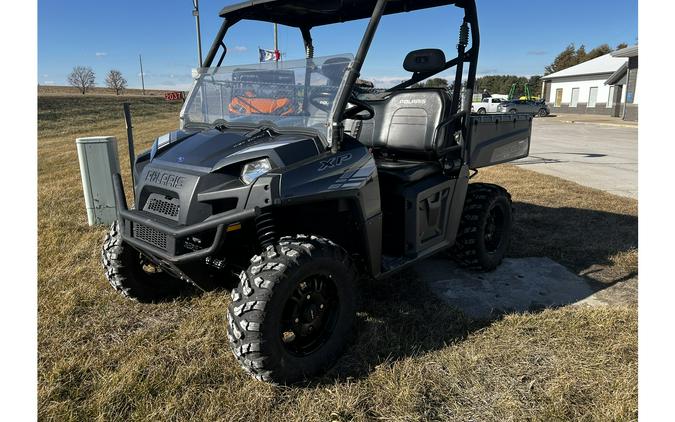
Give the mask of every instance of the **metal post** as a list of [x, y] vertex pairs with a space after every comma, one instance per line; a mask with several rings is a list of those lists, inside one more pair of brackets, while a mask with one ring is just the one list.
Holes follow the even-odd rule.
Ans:
[[199, 0], [193, 0], [193, 4], [194, 8], [193, 12], [193, 16], [195, 16], [196, 22], [197, 40], [198, 54], [198, 58], [199, 68], [203, 68], [202, 53], [201, 33], [200, 28], [199, 5]]
[[144, 78], [143, 66], [142, 62], [142, 58], [140, 54], [139, 55], [140, 69], [142, 85], [142, 94], [145, 95]]
[[135, 152], [133, 134], [133, 129], [130, 110], [130, 104], [125, 102], [123, 105], [124, 115], [127, 132], [127, 136], [129, 157], [131, 174], [132, 188], [132, 192], [135, 201], [135, 176], [134, 172], [135, 156]]
[[[626, 81], [625, 90], [625, 101], [623, 102], [623, 106], [621, 118], [623, 120], [625, 120], [626, 114], [627, 105], [629, 90], [629, 86], [631, 71], [630, 66], [627, 65]], [[619, 97], [619, 102], [621, 102], [621, 97], [623, 96], [623, 92], [622, 91], [620, 99]]]
[[278, 24], [274, 22], [274, 56], [275, 54], [274, 60], [279, 62], [280, 54], [278, 47]]

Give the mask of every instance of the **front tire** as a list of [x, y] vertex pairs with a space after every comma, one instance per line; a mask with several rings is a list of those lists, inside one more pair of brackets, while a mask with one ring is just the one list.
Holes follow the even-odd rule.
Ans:
[[486, 114], [486, 110], [485, 108], [481, 108], [478, 110], [478, 114], [482, 115]]
[[475, 183], [469, 185], [459, 228], [455, 244], [451, 250], [451, 256], [457, 261], [459, 265], [470, 269], [488, 271], [493, 270], [501, 263], [510, 243], [513, 220], [512, 202], [510, 194], [503, 188], [493, 184]]
[[548, 114], [547, 110], [543, 108], [539, 110], [538, 115], [540, 117], [546, 117]]
[[146, 270], [147, 263], [139, 252], [132, 248], [122, 240], [118, 222], [116, 220], [112, 225], [104, 240], [101, 252], [101, 261], [105, 271], [105, 275], [113, 289], [125, 297], [142, 302], [155, 302], [169, 299], [179, 296], [182, 290], [186, 288], [187, 284], [154, 267], [154, 272]]
[[232, 302], [228, 308], [228, 336], [232, 350], [243, 369], [258, 380], [279, 384], [289, 384], [317, 375], [334, 364], [341, 354], [352, 332], [357, 307], [356, 290], [357, 272], [347, 252], [329, 240], [314, 236], [297, 235], [283, 238], [275, 245], [267, 247], [263, 254], [252, 257], [250, 267], [240, 275], [240, 284], [232, 292]]

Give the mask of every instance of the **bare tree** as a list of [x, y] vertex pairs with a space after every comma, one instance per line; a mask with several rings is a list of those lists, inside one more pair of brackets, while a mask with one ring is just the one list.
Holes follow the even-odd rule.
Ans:
[[122, 91], [127, 88], [127, 82], [120, 71], [114, 69], [109, 71], [106, 77], [105, 84], [106, 82], [107, 87], [115, 91], [117, 96]]
[[91, 67], [77, 66], [73, 68], [73, 70], [68, 77], [68, 82], [73, 86], [78, 88], [83, 95], [85, 94], [87, 90], [95, 85], [95, 74]]

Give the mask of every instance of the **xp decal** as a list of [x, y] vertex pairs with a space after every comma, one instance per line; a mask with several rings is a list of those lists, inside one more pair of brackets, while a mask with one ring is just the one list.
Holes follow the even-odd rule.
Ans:
[[338, 167], [352, 159], [352, 155], [348, 153], [348, 154], [341, 155], [334, 157], [332, 157], [327, 160], [321, 161], [318, 171], [323, 171], [330, 168]]

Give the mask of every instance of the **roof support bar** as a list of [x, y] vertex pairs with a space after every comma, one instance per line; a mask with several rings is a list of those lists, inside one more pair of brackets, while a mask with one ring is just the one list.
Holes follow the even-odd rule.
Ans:
[[470, 25], [471, 39], [471, 48], [470, 52], [472, 53], [469, 57], [469, 68], [464, 96], [463, 110], [466, 114], [463, 120], [462, 137], [466, 143], [463, 149], [463, 154], [470, 150], [470, 138], [469, 134], [471, 121], [468, 117], [471, 110], [471, 106], [473, 99], [473, 90], [475, 86], [478, 60], [478, 54], [480, 46], [480, 35], [476, 7], [475, 0], [468, 0], [464, 2], [465, 16], [465, 21]]
[[[223, 40], [226, 33], [230, 27], [236, 23], [228, 19], [224, 19], [218, 32], [203, 63], [203, 67], [207, 68], [211, 66], [220, 46], [224, 46]], [[222, 61], [226, 52], [226, 47], [223, 54], [218, 64], [222, 63]]]
[[328, 144], [333, 152], [338, 152], [342, 133], [342, 126], [341, 117], [350, 97], [356, 81], [360, 75], [360, 72], [380, 21], [386, 7], [388, 0], [377, 0], [375, 7], [354, 60], [349, 66], [338, 91], [329, 116], [329, 127], [327, 133]]
[[[462, 81], [463, 73], [463, 68], [465, 60], [459, 60], [457, 64], [453, 86], [450, 115], [454, 115], [459, 110], [459, 105]], [[459, 43], [457, 45], [458, 57], [465, 57], [465, 51], [468, 41], [468, 24], [465, 17], [460, 29]]]
[[303, 110], [307, 110], [307, 106], [309, 103], [309, 88], [311, 84], [311, 73], [313, 69], [314, 65], [312, 61], [314, 54], [314, 49], [310, 31], [310, 27], [301, 27], [301, 33], [305, 48], [306, 57], [305, 80], [303, 98]]
[[300, 29], [304, 44], [305, 48], [306, 58], [310, 59], [314, 57], [314, 50], [313, 41], [311, 37], [310, 28], [308, 27], [302, 27]]

